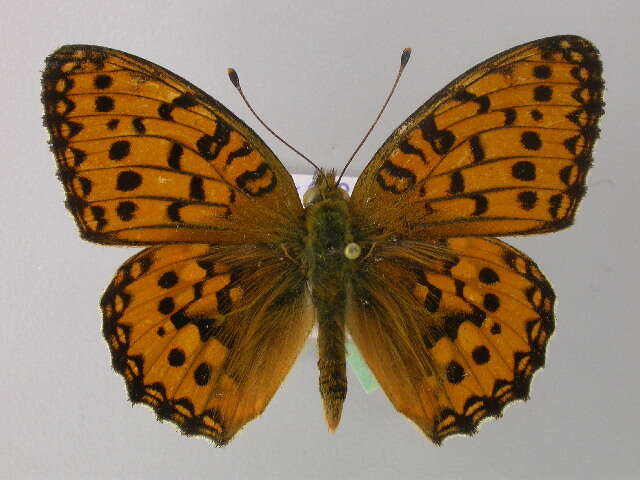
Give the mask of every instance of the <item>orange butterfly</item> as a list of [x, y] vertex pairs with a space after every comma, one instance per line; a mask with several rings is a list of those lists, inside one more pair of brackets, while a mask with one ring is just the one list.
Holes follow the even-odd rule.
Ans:
[[264, 410], [298, 355], [314, 323], [319, 324], [320, 388], [330, 429], [337, 427], [346, 393], [345, 332], [350, 334], [391, 402], [437, 443], [453, 433], [473, 433], [482, 418], [499, 415], [509, 401], [527, 398], [533, 373], [543, 366], [547, 341], [554, 330], [553, 290], [532, 259], [492, 236], [551, 232], [570, 225], [582, 195], [603, 108], [601, 66], [596, 48], [580, 36], [556, 36], [527, 43], [498, 54], [466, 72], [431, 98], [390, 135], [359, 178], [350, 199], [338, 188], [334, 173], [319, 170], [302, 206], [290, 174], [255, 132], [221, 104], [179, 76], [138, 57], [104, 47], [76, 45], [62, 47], [47, 58], [43, 81], [45, 120], [70, 209], [84, 238], [102, 244], [150, 246], [123, 264], [103, 296], [104, 334], [111, 350], [114, 368], [124, 376], [131, 400], [152, 406], [160, 418], [175, 422], [185, 434], [205, 435], [223, 446], [248, 422]]

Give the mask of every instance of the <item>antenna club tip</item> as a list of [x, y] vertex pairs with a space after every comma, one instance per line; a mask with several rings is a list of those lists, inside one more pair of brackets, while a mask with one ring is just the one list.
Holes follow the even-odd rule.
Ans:
[[405, 48], [402, 53], [401, 58], [401, 67], [404, 68], [408, 62], [411, 54], [412, 50], [411, 48]]
[[237, 73], [235, 69], [231, 68], [227, 68], [227, 72], [230, 80], [235, 87], [235, 88], [239, 88], [240, 86], [239, 78]]

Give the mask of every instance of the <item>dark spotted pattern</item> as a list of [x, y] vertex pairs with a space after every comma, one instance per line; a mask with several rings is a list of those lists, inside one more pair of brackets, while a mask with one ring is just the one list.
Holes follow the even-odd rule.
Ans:
[[213, 161], [219, 156], [221, 150], [229, 143], [231, 131], [230, 126], [220, 119], [217, 119], [215, 129], [212, 135], [205, 134], [197, 141], [196, 145], [199, 152], [206, 160]]
[[[262, 162], [253, 170], [246, 171], [235, 178], [236, 185], [247, 194], [253, 197], [260, 197], [271, 192], [276, 188], [277, 180], [272, 168], [266, 162]], [[213, 134], [206, 134], [200, 137], [196, 143], [197, 150], [205, 159], [211, 162], [215, 161], [224, 147], [228, 145], [230, 140], [231, 130], [230, 126], [218, 117]], [[229, 153], [226, 160], [226, 165], [231, 165], [236, 159], [244, 157], [252, 153], [253, 149], [246, 143], [239, 148]], [[269, 180], [269, 184], [263, 185], [265, 179]]]
[[[193, 300], [184, 307], [177, 309], [172, 297], [165, 297], [158, 303], [158, 311], [164, 315], [171, 314], [169, 318], [175, 329], [179, 330], [188, 325], [195, 325], [198, 329], [201, 342], [206, 343], [210, 338], [214, 338], [227, 348], [232, 349], [235, 343], [236, 339], [230, 330], [225, 328], [224, 321], [220, 322], [214, 318], [202, 316], [190, 316], [187, 312], [191, 303], [196, 302], [203, 297], [203, 286], [208, 279], [216, 275], [213, 268], [214, 263], [204, 260], [198, 260], [197, 264], [205, 271], [205, 278], [192, 285]], [[238, 285], [238, 276], [236, 271], [232, 270], [229, 274], [229, 282], [215, 293], [217, 302], [216, 313], [224, 315], [230, 313], [233, 305], [230, 290]], [[163, 289], [167, 290], [177, 285], [178, 279], [176, 272], [169, 271], [162, 274], [158, 280], [158, 285]]]
[[92, 189], [92, 182], [88, 178], [82, 177], [77, 177], [79, 182], [81, 186], [82, 195], [86, 197], [88, 195], [89, 195]]
[[504, 125], [505, 126], [509, 126], [513, 124], [516, 120], [517, 116], [517, 111], [513, 108], [507, 108], [502, 110], [505, 116]]
[[523, 210], [530, 210], [534, 208], [536, 204], [537, 200], [537, 196], [536, 192], [530, 191], [524, 191], [519, 193], [517, 198], [520, 205]]
[[554, 218], [558, 218], [558, 214], [561, 204], [562, 204], [563, 196], [562, 194], [558, 194], [551, 196], [549, 199], [549, 205], [550, 205], [549, 209], [550, 215]]
[[521, 144], [525, 149], [534, 151], [539, 150], [542, 146], [542, 142], [538, 133], [533, 131], [524, 131], [521, 136]]
[[90, 209], [93, 219], [96, 223], [97, 230], [100, 231], [106, 226], [107, 222], [105, 218], [105, 211], [104, 207], [97, 205], [92, 205]]
[[533, 73], [536, 78], [545, 79], [546, 79], [550, 78], [552, 73], [550, 67], [547, 65], [536, 65], [533, 70]]
[[513, 178], [523, 181], [532, 181], [536, 179], [536, 169], [535, 164], [529, 161], [520, 161], [513, 164], [512, 169], [512, 174]]
[[101, 75], [97, 75], [94, 79], [94, 85], [96, 89], [106, 89], [110, 87], [112, 85], [113, 81], [112, 77], [109, 75], [103, 74], [99, 74]]
[[137, 134], [144, 134], [146, 131], [146, 127], [144, 126], [143, 119], [142, 117], [137, 117], [132, 121], [132, 125]]
[[228, 165], [232, 165], [235, 159], [242, 158], [252, 153], [253, 149], [247, 144], [246, 144], [241, 147], [230, 153], [227, 158], [226, 163]]
[[490, 358], [490, 352], [486, 346], [482, 345], [483, 346], [476, 347], [472, 352], [472, 357], [474, 361], [477, 365], [483, 365], [489, 362]]
[[429, 330], [430, 340], [434, 346], [442, 337], [446, 337], [453, 341], [457, 340], [459, 327], [465, 322], [470, 322], [478, 327], [482, 326], [486, 317], [486, 313], [474, 305], [469, 305], [472, 309], [472, 313], [468, 314], [462, 313], [451, 313], [442, 317], [442, 326], [433, 328]]
[[546, 85], [543, 85], [535, 87], [534, 92], [534, 100], [538, 102], [547, 102], [551, 100], [553, 93], [552, 88]]
[[205, 194], [203, 186], [204, 185], [203, 178], [199, 176], [193, 176], [190, 181], [189, 194], [190, 198], [201, 201], [205, 200]]
[[211, 368], [209, 364], [205, 363], [201, 363], [194, 371], [194, 377], [195, 383], [199, 386], [203, 386], [207, 385], [211, 377]]
[[485, 284], [491, 285], [496, 283], [500, 281], [498, 274], [492, 268], [488, 267], [483, 267], [480, 271], [478, 277], [481, 282]]
[[183, 147], [178, 143], [172, 143], [167, 160], [167, 163], [172, 169], [179, 170], [181, 169], [181, 165], [180, 161], [184, 151]]
[[173, 367], [177, 367], [182, 366], [185, 362], [186, 358], [185, 354], [183, 350], [178, 348], [173, 348], [169, 353], [167, 357], [168, 363]]
[[119, 173], [117, 177], [116, 189], [123, 192], [126, 192], [134, 190], [140, 186], [142, 182], [142, 176], [138, 173], [134, 171], [128, 170]]
[[423, 164], [427, 165], [427, 159], [423, 151], [411, 145], [407, 139], [406, 139], [399, 143], [398, 147], [402, 153], [412, 155], [416, 155], [421, 160]]
[[[603, 111], [601, 67], [597, 51], [583, 39], [569, 36], [545, 39], [530, 45], [532, 57], [509, 63], [507, 57], [499, 56], [482, 65], [480, 69], [463, 75], [420, 108], [388, 141], [389, 148], [378, 151], [380, 162], [375, 179], [384, 192], [403, 195], [417, 185], [428, 194], [421, 194], [425, 224], [434, 213], [445, 226], [449, 220], [458, 221], [446, 196], [465, 194], [477, 203], [467, 214], [469, 223], [478, 221], [471, 216], [481, 217], [501, 228], [514, 230], [503, 234], [553, 231], [566, 227], [572, 222], [578, 202], [584, 193], [585, 176], [591, 164], [591, 151], [598, 134], [597, 122]], [[558, 175], [567, 189], [552, 187], [556, 191], [544, 196], [548, 210], [539, 209], [543, 197], [534, 184], [548, 179], [547, 170], [535, 171], [543, 165], [539, 158], [563, 155], [557, 151], [559, 141], [573, 157], [571, 166], [563, 166]], [[483, 187], [477, 188], [473, 167], [481, 162], [489, 180], [488, 162], [495, 162], [494, 169], [508, 168], [521, 157], [532, 157], [533, 169], [519, 163], [511, 173], [514, 180], [533, 184], [524, 192], [514, 184], [502, 185], [498, 176], [492, 185], [482, 180]], [[523, 87], [512, 107], [494, 108], [506, 100], [503, 88], [491, 91], [490, 82], [485, 86], [481, 80], [494, 73], [512, 76], [517, 69], [521, 69], [523, 76], [511, 78], [513, 87]], [[501, 111], [504, 115], [504, 127], [514, 126], [519, 145], [505, 145], [505, 154], [500, 153], [499, 145], [490, 143], [495, 131], [507, 142], [512, 132], [501, 132], [494, 113]], [[576, 128], [556, 127], [549, 117], [575, 100], [581, 105], [565, 114]], [[503, 205], [492, 207], [492, 202], [504, 202], [508, 197], [497, 192], [513, 188], [513, 213], [498, 214]], [[420, 134], [442, 158], [438, 158], [416, 138]], [[488, 202], [485, 214], [481, 197], [470, 197], [475, 192], [482, 194]], [[480, 115], [487, 114], [487, 130], [483, 130]], [[576, 83], [569, 99], [566, 88], [572, 81]], [[474, 234], [469, 224], [462, 227], [466, 234]], [[441, 168], [436, 173], [431, 173], [432, 164]], [[532, 216], [524, 213], [534, 210], [541, 215]], [[445, 236], [456, 227], [443, 228]], [[456, 112], [466, 115], [456, 120]], [[451, 170], [445, 167], [451, 158]], [[504, 67], [497, 65], [506, 60]]]
[[541, 111], [537, 109], [532, 109], [530, 112], [530, 114], [533, 120], [538, 121], [542, 120], [543, 119], [543, 115]]
[[576, 135], [568, 138], [564, 141], [564, 145], [565, 147], [571, 154], [576, 155], [577, 153], [576, 146], [579, 140], [581, 140], [581, 136], [580, 135]]
[[473, 216], [478, 216], [484, 214], [488, 209], [488, 201], [485, 195], [476, 194], [469, 197], [475, 202], [475, 207], [472, 213]]
[[102, 113], [111, 111], [115, 108], [115, 103], [112, 97], [106, 96], [97, 96], [95, 102], [95, 110]]
[[111, 160], [121, 160], [129, 155], [131, 150], [131, 145], [129, 141], [124, 140], [120, 140], [111, 144], [108, 155]]
[[83, 150], [75, 148], [70, 148], [70, 150], [73, 156], [73, 167], [79, 167], [83, 162], [86, 158], [87, 154]]
[[462, 90], [457, 92], [453, 96], [453, 98], [458, 101], [464, 103], [472, 101], [478, 104], [477, 114], [487, 113], [491, 107], [490, 100], [486, 95], [478, 96], [466, 90]]
[[137, 209], [137, 205], [133, 202], [129, 201], [123, 201], [118, 203], [116, 210], [117, 215], [121, 220], [126, 222], [132, 220]]
[[479, 163], [485, 159], [485, 153], [481, 143], [479, 135], [475, 135], [469, 140], [474, 162]]
[[421, 130], [423, 138], [430, 143], [432, 148], [437, 154], [442, 155], [446, 154], [452, 147], [455, 141], [455, 137], [453, 133], [447, 130], [439, 130], [436, 125], [433, 115], [429, 115], [419, 123], [419, 127]]
[[451, 175], [450, 182], [449, 192], [451, 195], [460, 193], [464, 191], [464, 179], [462, 174], [460, 171], [456, 171]]
[[453, 384], [457, 384], [463, 381], [465, 374], [464, 368], [456, 361], [452, 361], [447, 365], [446, 372], [447, 380]]
[[562, 168], [559, 172], [559, 177], [563, 183], [569, 186], [571, 182], [570, 181], [571, 176], [572, 172], [576, 167], [572, 165], [568, 165], [568, 166]]
[[[260, 197], [274, 190], [277, 184], [276, 177], [268, 163], [262, 162], [256, 170], [246, 172], [240, 175], [236, 179], [236, 185], [245, 192], [254, 197]], [[265, 186], [260, 186], [256, 189], [254, 182], [257, 186], [262, 181], [264, 177], [270, 178], [270, 182]]]
[[185, 93], [175, 98], [171, 103], [163, 103], [159, 106], [158, 110], [158, 114], [162, 120], [173, 121], [172, 114], [174, 109], [179, 108], [186, 109], [198, 104], [192, 94], [188, 93]]
[[164, 289], [168, 289], [174, 287], [178, 282], [178, 277], [175, 271], [169, 271], [162, 274], [158, 281], [158, 286]]
[[166, 298], [162, 298], [158, 304], [158, 312], [159, 312], [164, 315], [167, 315], [174, 311], [175, 307], [174, 300], [170, 297], [164, 297]]
[[236, 285], [238, 280], [238, 276], [236, 271], [231, 271], [229, 281], [227, 285], [221, 289], [216, 292], [217, 308], [218, 312], [224, 315], [228, 314], [231, 310], [232, 305], [232, 301], [230, 295], [230, 290]]
[[[376, 176], [376, 180], [378, 184], [383, 190], [396, 194], [402, 194], [412, 189], [416, 182], [416, 176], [411, 170], [400, 167], [387, 160], [381, 167]], [[388, 178], [392, 179], [390, 184]]]
[[486, 310], [490, 312], [496, 312], [500, 306], [500, 302], [498, 296], [492, 293], [489, 293], [484, 296], [483, 305]]
[[416, 281], [421, 285], [427, 287], [427, 293], [425, 297], [424, 304], [425, 307], [428, 312], [433, 313], [438, 311], [442, 295], [442, 291], [437, 287], [431, 284], [427, 279], [424, 273], [421, 269], [416, 269]]
[[[506, 248], [502, 258], [508, 267], [530, 282], [530, 287], [526, 290], [528, 300], [532, 309], [532, 318], [527, 324], [526, 332], [530, 351], [515, 351], [514, 356], [514, 378], [510, 381], [498, 378], [494, 382], [493, 389], [483, 396], [472, 396], [466, 401], [462, 413], [447, 407], [443, 409], [434, 423], [436, 428], [449, 429], [448, 421], [455, 422], [455, 431], [473, 433], [479, 420], [484, 417], [499, 415], [505, 405], [515, 399], [527, 399], [533, 372], [543, 366], [546, 343], [554, 328], [553, 309], [554, 294], [550, 286], [533, 262], [525, 256], [518, 255], [515, 251]], [[487, 344], [474, 346], [469, 352], [473, 363], [469, 365], [473, 373], [473, 365], [482, 366], [492, 362], [491, 351]], [[465, 380], [465, 368], [455, 360], [446, 365], [446, 378], [448, 382], [455, 385]], [[492, 267], [483, 267], [477, 276], [482, 283], [493, 286], [499, 291], [500, 277]], [[493, 316], [492, 309], [499, 308], [499, 299], [497, 295], [489, 293], [484, 296], [483, 306]], [[503, 333], [500, 322], [492, 321], [489, 331], [493, 337]], [[438, 329], [431, 329], [432, 338], [438, 338]], [[482, 411], [482, 416], [478, 416], [478, 411]], [[442, 435], [449, 430], [441, 430]]]

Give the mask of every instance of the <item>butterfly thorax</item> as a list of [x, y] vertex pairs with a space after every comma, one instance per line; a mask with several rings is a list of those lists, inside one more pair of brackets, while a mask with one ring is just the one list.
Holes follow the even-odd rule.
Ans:
[[306, 227], [305, 255], [308, 266], [308, 277], [319, 330], [318, 334], [320, 382], [320, 391], [323, 399], [327, 421], [332, 431], [338, 425], [347, 389], [346, 373], [345, 334], [345, 316], [348, 279], [353, 260], [348, 257], [344, 249], [353, 244], [348, 202], [348, 197], [336, 186], [332, 173], [316, 175], [315, 185], [306, 197], [305, 223]]

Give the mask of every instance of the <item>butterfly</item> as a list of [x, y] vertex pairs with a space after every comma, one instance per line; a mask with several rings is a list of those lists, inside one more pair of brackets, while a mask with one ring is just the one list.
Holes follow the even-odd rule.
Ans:
[[319, 387], [329, 429], [338, 427], [347, 390], [345, 340], [350, 335], [391, 403], [437, 444], [451, 434], [473, 434], [482, 418], [500, 416], [507, 403], [528, 397], [532, 375], [544, 365], [546, 345], [554, 329], [554, 290], [530, 257], [494, 237], [552, 232], [570, 226], [582, 197], [603, 110], [602, 68], [597, 49], [582, 37], [565, 35], [540, 39], [504, 51], [465, 72], [421, 106], [389, 136], [360, 175], [350, 198], [338, 185], [335, 172], [318, 169], [302, 204], [290, 174], [256, 133], [220, 103], [184, 79], [151, 62], [117, 50], [91, 45], [64, 45], [47, 58], [43, 78], [44, 118], [70, 210], [84, 239], [101, 244], [146, 246], [121, 266], [102, 298], [103, 332], [111, 352], [114, 369], [124, 377], [131, 401], [151, 406], [159, 418], [174, 422], [184, 434], [204, 436], [223, 446], [248, 422], [262, 413], [294, 363], [314, 324], [318, 325]]

